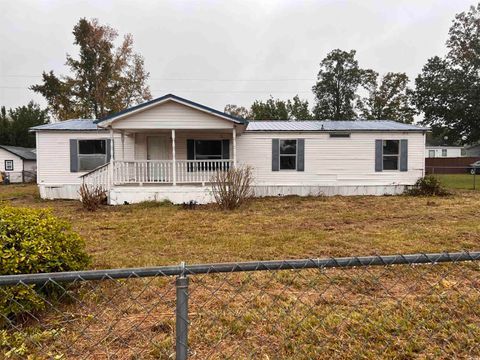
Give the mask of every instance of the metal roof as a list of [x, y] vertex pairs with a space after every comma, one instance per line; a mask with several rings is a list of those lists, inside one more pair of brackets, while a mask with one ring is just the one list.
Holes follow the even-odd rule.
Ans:
[[366, 120], [344, 121], [333, 121], [329, 120], [325, 121], [250, 121], [247, 127], [246, 131], [327, 131], [384, 131], [417, 131], [422, 132], [430, 130], [424, 127], [387, 120]]
[[30, 128], [30, 131], [56, 130], [57, 131], [90, 131], [105, 130], [98, 127], [94, 119], [73, 119], [54, 123], [37, 126]]
[[36, 149], [34, 148], [30, 148], [20, 147], [14, 146], [0, 145], [0, 149], [1, 148], [25, 160], [36, 160]]
[[103, 118], [95, 121], [97, 123], [101, 123], [108, 120], [114, 119], [114, 118], [140, 109], [144, 107], [147, 107], [156, 103], [162, 102], [166, 100], [172, 100], [199, 108], [203, 110], [223, 117], [227, 119], [236, 123], [242, 124], [246, 124], [246, 120], [242, 118], [228, 114], [223, 112], [206, 106], [181, 97], [177, 96], [173, 94], [168, 94], [163, 96], [140, 104], [126, 109]]

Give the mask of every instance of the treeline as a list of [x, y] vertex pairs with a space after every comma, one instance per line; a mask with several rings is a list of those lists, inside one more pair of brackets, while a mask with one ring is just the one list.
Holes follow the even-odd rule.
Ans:
[[14, 108], [7, 110], [3, 105], [0, 109], [0, 145], [6, 145], [28, 147], [35, 147], [35, 134], [29, 132], [29, 128], [35, 126], [45, 124], [49, 122], [48, 109], [43, 109], [37, 104], [32, 101], [27, 105]]
[[355, 57], [356, 51], [333, 50], [321, 61], [316, 83], [311, 87], [316, 100], [311, 109], [307, 101], [296, 96], [291, 100], [283, 100], [271, 98], [266, 101], [257, 100], [248, 108], [230, 104], [225, 107], [225, 111], [235, 115], [255, 120], [277, 120], [281, 119], [302, 120], [318, 119], [323, 120], [387, 119], [409, 123], [413, 122], [415, 114], [423, 116], [421, 124], [432, 128], [434, 139], [451, 144], [480, 142], [480, 35], [480, 3], [466, 11], [456, 15], [449, 30], [445, 57], [435, 56], [428, 59], [421, 72], [414, 80], [413, 86], [409, 87], [409, 80], [406, 74], [391, 72], [381, 75], [373, 70], [360, 68]]

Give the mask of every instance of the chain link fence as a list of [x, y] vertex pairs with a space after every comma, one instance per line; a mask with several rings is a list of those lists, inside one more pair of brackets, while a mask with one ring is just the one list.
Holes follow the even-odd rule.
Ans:
[[[256, 358], [260, 359], [379, 358], [472, 358], [480, 356], [480, 252], [359, 257], [169, 266], [164, 267], [41, 274], [0, 276], [0, 304], [2, 311], [0, 322], [0, 347], [2, 358], [13, 359], [224, 359]], [[32, 311], [23, 301], [22, 294], [34, 295], [36, 310]]]

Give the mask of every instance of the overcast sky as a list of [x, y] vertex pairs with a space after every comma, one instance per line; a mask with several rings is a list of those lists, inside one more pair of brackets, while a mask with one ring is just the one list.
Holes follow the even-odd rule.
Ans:
[[475, 2], [466, 0], [357, 0], [348, 1], [332, 0], [302, 1], [286, 0], [194, 1], [98, 0], [86, 1], [64, 0], [0, 0], [0, 105], [11, 107], [25, 104], [32, 99], [45, 105], [43, 98], [28, 90], [28, 86], [39, 82], [42, 71], [54, 70], [58, 75], [66, 72], [64, 65], [66, 52], [74, 55], [78, 52], [73, 45], [72, 28], [81, 17], [96, 18], [118, 30], [120, 34], [131, 33], [134, 38], [134, 50], [144, 56], [146, 69], [150, 72], [149, 84], [154, 97], [172, 93], [221, 110], [228, 103], [248, 106], [256, 99], [267, 99], [270, 95], [285, 99], [298, 94], [312, 102], [311, 88], [315, 81], [320, 62], [330, 50], [337, 48], [345, 50], [356, 49], [360, 66], [381, 72], [406, 72], [413, 80], [429, 57], [444, 54], [448, 29], [455, 14], [468, 9]]

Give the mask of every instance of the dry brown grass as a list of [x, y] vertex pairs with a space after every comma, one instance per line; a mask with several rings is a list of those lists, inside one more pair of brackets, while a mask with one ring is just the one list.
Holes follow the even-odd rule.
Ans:
[[83, 210], [80, 203], [75, 201], [38, 201], [34, 186], [1, 186], [0, 199], [14, 196], [10, 203], [17, 206], [46, 207], [52, 208], [57, 215], [70, 221], [75, 229], [84, 237], [95, 268], [126, 267], [174, 264], [184, 260], [188, 263], [337, 256], [469, 250], [478, 250], [480, 246], [480, 192], [458, 192], [454, 196], [443, 198], [431, 198], [394, 196], [378, 197], [292, 197], [255, 199], [247, 206], [231, 212], [224, 212], [212, 206], [200, 206], [194, 211], [183, 210], [180, 206], [150, 203], [113, 207], [103, 206], [94, 215]]
[[[478, 264], [449, 265], [317, 271], [312, 270], [269, 273], [229, 274], [191, 277], [190, 296], [191, 333], [189, 338], [194, 358], [260, 358], [269, 359], [346, 358], [443, 358], [480, 356], [479, 271]], [[7, 190], [16, 197], [7, 201], [17, 206], [51, 207], [57, 215], [71, 221], [74, 227], [85, 239], [96, 268], [165, 265], [185, 261], [189, 263], [359, 255], [472, 250], [480, 250], [480, 192], [459, 192], [446, 198], [398, 197], [298, 197], [255, 199], [246, 206], [232, 212], [222, 212], [214, 206], [200, 206], [193, 212], [167, 204], [149, 203], [115, 207], [102, 207], [94, 214], [84, 211], [77, 201], [39, 201], [32, 187], [11, 187]], [[92, 358], [117, 358], [121, 359], [166, 358], [173, 353], [174, 305], [173, 279], [145, 279], [114, 283], [86, 283], [72, 293], [82, 301], [83, 307], [76, 302], [59, 304], [69, 316], [62, 316], [52, 311], [42, 315], [42, 325], [60, 332], [56, 335], [47, 332], [42, 342], [46, 348], [58, 353], [70, 353], [74, 351], [91, 351]], [[0, 187], [0, 199], [9, 197], [2, 194], [4, 188]]]

